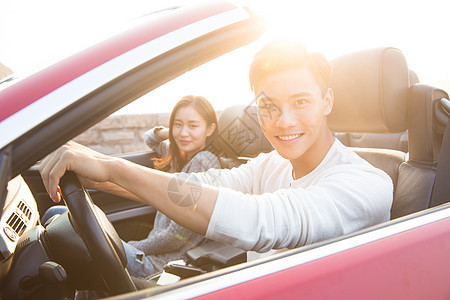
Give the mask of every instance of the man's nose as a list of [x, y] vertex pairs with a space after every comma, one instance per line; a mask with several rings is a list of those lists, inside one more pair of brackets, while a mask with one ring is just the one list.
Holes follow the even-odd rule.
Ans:
[[280, 112], [276, 125], [279, 127], [283, 128], [287, 128], [292, 127], [297, 125], [297, 118], [296, 114], [289, 109], [284, 109]]

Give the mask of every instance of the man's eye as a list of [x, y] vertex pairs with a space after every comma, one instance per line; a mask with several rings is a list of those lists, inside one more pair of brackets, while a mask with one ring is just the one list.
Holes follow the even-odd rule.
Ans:
[[295, 106], [303, 106], [308, 103], [308, 101], [303, 99], [298, 99], [300, 100], [296, 100], [294, 103]]
[[261, 104], [259, 107], [260, 110], [269, 110], [273, 111], [277, 110], [277, 106], [273, 104], [269, 103], [265, 103], [267, 104]]

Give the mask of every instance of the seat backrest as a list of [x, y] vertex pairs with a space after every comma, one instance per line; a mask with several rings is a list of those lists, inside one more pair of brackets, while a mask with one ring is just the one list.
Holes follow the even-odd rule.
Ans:
[[[418, 79], [415, 73], [408, 70], [405, 59], [399, 50], [391, 48], [381, 48], [362, 51], [344, 56], [333, 61], [335, 72], [333, 76], [334, 80], [332, 85], [336, 96], [335, 114], [330, 123], [332, 130], [340, 132], [357, 132], [396, 133], [408, 130], [408, 154], [405, 161], [401, 162], [400, 157], [392, 153], [386, 157], [386, 150], [367, 151], [359, 149], [358, 153], [374, 165], [386, 171], [393, 179], [394, 185], [394, 200], [391, 212], [391, 219], [429, 208], [436, 174], [436, 167], [442, 142], [443, 131], [448, 117], [438, 118], [438, 103], [441, 98], [448, 98], [448, 94], [444, 91], [434, 87], [418, 83]], [[341, 123], [341, 119], [346, 113], [348, 120]], [[374, 118], [380, 118], [378, 123], [371, 120], [371, 113]], [[358, 110], [362, 112], [359, 117], [355, 116]], [[394, 172], [397, 167], [396, 178]], [[368, 122], [364, 125], [366, 117]]]
[[391, 178], [393, 183], [394, 189], [394, 199], [397, 188], [399, 173], [399, 168], [406, 160], [407, 153], [397, 150], [389, 149], [369, 148], [351, 147], [351, 149], [361, 157], [376, 167], [386, 172]]
[[[396, 48], [377, 48], [356, 52], [339, 57], [332, 61], [333, 73], [331, 84], [335, 94], [335, 102], [332, 113], [329, 118], [330, 129], [335, 132], [358, 133], [376, 137], [372, 134], [400, 134], [408, 129], [408, 102], [410, 82], [410, 74], [404, 55]], [[374, 166], [383, 170], [390, 175], [394, 185], [394, 204], [397, 200], [396, 198], [400, 167], [406, 160], [406, 154], [400, 151], [375, 148], [354, 148], [355, 152]]]

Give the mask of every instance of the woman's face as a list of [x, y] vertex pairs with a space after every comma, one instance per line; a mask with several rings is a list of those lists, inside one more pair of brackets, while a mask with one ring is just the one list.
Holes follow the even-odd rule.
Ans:
[[173, 124], [172, 133], [175, 141], [180, 150], [184, 152], [188, 160], [196, 153], [206, 146], [206, 138], [210, 136], [214, 132], [215, 124], [212, 124], [208, 126], [206, 121], [197, 111], [193, 106], [190, 105], [179, 108], [175, 115]]

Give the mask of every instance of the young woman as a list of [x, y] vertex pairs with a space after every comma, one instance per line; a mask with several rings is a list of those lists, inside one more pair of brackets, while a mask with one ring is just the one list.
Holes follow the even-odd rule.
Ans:
[[[174, 107], [170, 116], [168, 128], [158, 126], [144, 133], [144, 140], [148, 146], [157, 152], [162, 158], [154, 159], [155, 169], [166, 170], [170, 172], [182, 172], [186, 173], [206, 171], [211, 168], [220, 168], [219, 159], [208, 148], [217, 135], [217, 119], [216, 114], [212, 106], [204, 97], [190, 95], [182, 98]], [[185, 255], [188, 250], [196, 246], [203, 240], [204, 236], [193, 232], [179, 225], [158, 211], [156, 215], [153, 228], [146, 239], [139, 241], [129, 241], [125, 246], [128, 262], [127, 268], [132, 276], [143, 277], [162, 270], [166, 263], [173, 260], [186, 259]], [[189, 198], [185, 201], [195, 201]]]

